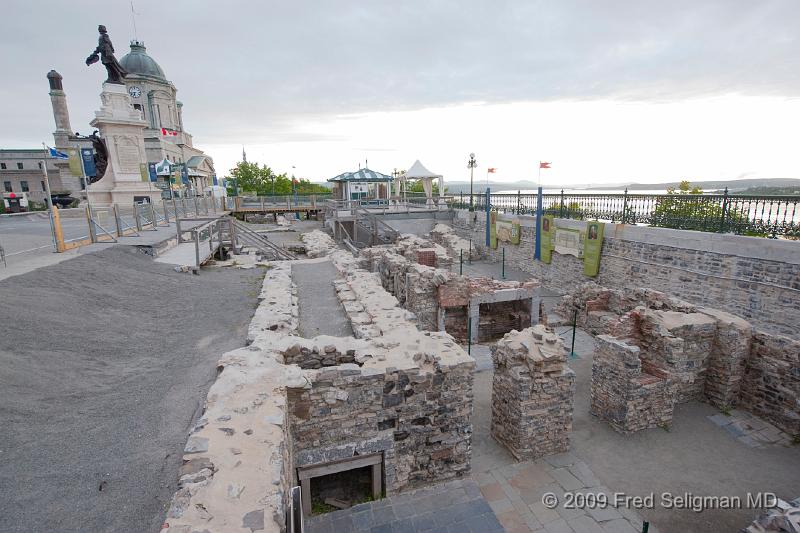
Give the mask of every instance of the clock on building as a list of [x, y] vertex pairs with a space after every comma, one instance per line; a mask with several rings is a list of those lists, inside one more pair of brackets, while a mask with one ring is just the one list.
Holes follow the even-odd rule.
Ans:
[[128, 90], [129, 93], [132, 98], [139, 98], [141, 95], [141, 89], [137, 86], [130, 86]]

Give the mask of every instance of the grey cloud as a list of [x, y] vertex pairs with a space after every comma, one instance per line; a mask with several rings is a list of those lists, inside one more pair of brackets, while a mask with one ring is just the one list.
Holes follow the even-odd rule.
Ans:
[[[489, 2], [423, 1], [207, 2], [137, 0], [139, 36], [179, 90], [179, 98], [185, 103], [185, 125], [202, 142], [235, 142], [257, 136], [260, 141], [303, 139], [306, 134], [286, 132], [297, 117], [317, 117], [475, 102], [613, 98], [637, 100], [676, 100], [695, 96], [732, 93], [794, 97], [800, 95], [800, 47], [797, 36], [800, 19], [800, 3], [792, 0], [755, 2], [742, 0], [690, 1], [500, 1]], [[95, 24], [106, 23], [119, 55], [125, 54], [132, 29], [128, 2], [5, 2], [0, 28], [3, 116], [0, 144], [46, 137], [53, 128], [44, 75], [52, 67], [63, 74], [75, 128], [87, 130], [103, 77], [101, 67], [87, 69], [82, 61], [95, 46]]]

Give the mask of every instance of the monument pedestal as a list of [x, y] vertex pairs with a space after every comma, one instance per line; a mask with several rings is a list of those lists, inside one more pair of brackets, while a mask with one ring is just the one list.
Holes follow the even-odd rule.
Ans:
[[125, 85], [104, 83], [101, 95], [102, 104], [100, 110], [95, 112], [95, 117], [89, 125], [99, 130], [99, 135], [105, 142], [108, 153], [108, 163], [104, 176], [97, 182], [89, 186], [90, 201], [95, 205], [108, 205], [115, 203], [124, 206], [132, 205], [135, 197], [148, 197], [154, 202], [160, 199], [162, 191], [152, 185], [149, 179], [143, 180], [143, 175], [147, 176], [147, 162], [144, 141], [144, 130], [147, 126], [140, 112], [131, 105]]

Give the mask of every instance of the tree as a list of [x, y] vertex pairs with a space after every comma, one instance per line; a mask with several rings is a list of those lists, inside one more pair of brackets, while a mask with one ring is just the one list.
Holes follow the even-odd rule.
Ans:
[[[419, 180], [414, 181], [412, 185], [408, 187], [407, 192], [414, 193], [424, 193], [423, 180], [419, 179]], [[438, 195], [439, 189], [438, 183], [435, 180], [432, 184], [432, 192], [433, 196]], [[447, 187], [445, 187], [445, 193], [447, 193]]]
[[763, 233], [752, 227], [746, 216], [726, 209], [718, 197], [714, 196], [710, 197], [704, 196], [701, 188], [696, 186], [692, 187], [688, 180], [682, 180], [678, 188], [668, 188], [667, 195], [659, 198], [652, 214], [651, 222], [652, 226], [689, 230], [718, 232], [727, 230], [750, 235], [762, 235]]
[[285, 173], [277, 174], [267, 165], [260, 165], [254, 162], [240, 162], [230, 171], [230, 175], [227, 179], [229, 193], [233, 194], [235, 182], [239, 194], [247, 194], [263, 196], [270, 195], [292, 195], [296, 189], [297, 194], [323, 194], [330, 193], [329, 189], [323, 186], [315, 184], [304, 178], [298, 179], [289, 176]]

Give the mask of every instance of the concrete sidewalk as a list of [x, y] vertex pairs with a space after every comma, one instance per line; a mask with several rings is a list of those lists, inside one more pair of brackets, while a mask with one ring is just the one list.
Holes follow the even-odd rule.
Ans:
[[[46, 242], [38, 248], [29, 252], [8, 257], [6, 267], [0, 266], [0, 281], [33, 271], [43, 267], [54, 265], [84, 255], [107, 249], [116, 245], [153, 247], [177, 238], [177, 231], [174, 221], [167, 225], [159, 226], [157, 230], [144, 229], [138, 236], [134, 235], [118, 238], [117, 243], [111, 242], [104, 242], [91, 244], [68, 250], [62, 253], [56, 253], [47, 239], [51, 239], [48, 224], [47, 229], [48, 234], [44, 237], [38, 236], [37, 243]], [[182, 222], [182, 229], [190, 229], [205, 223], [207, 221]], [[46, 218], [45, 223], [49, 224]]]

